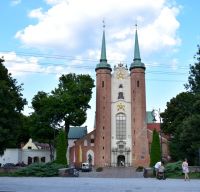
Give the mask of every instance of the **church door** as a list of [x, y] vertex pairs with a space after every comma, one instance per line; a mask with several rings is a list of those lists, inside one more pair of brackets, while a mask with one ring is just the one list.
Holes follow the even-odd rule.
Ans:
[[121, 167], [125, 166], [125, 156], [123, 155], [119, 155], [117, 158], [117, 164], [120, 168]]

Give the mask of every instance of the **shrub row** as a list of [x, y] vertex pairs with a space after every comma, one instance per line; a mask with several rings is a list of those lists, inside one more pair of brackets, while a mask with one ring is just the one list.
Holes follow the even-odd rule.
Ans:
[[16, 171], [14, 174], [13, 172], [13, 176], [31, 176], [44, 177], [57, 176], [58, 174], [58, 169], [61, 168], [65, 167], [65, 166], [61, 164], [54, 163], [50, 162], [52, 163], [35, 163]]

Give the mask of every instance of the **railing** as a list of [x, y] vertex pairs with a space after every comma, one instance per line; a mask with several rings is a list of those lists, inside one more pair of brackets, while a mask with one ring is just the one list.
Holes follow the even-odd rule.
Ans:
[[189, 166], [190, 173], [191, 172], [196, 172], [200, 173], [200, 166]]

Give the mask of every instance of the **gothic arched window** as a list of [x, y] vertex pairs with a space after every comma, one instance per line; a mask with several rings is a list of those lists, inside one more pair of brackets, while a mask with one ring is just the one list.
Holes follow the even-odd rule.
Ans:
[[120, 113], [116, 115], [116, 139], [121, 140], [125, 140], [126, 138], [126, 118], [125, 114], [121, 113]]

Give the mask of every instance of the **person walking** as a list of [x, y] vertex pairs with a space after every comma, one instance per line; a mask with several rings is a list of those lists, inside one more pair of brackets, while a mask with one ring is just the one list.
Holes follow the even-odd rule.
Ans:
[[186, 157], [184, 162], [183, 160], [182, 166], [182, 170], [184, 174], [184, 178], [186, 182], [187, 179], [189, 181], [190, 180], [189, 177], [188, 172], [189, 174], [189, 169], [187, 160]]

